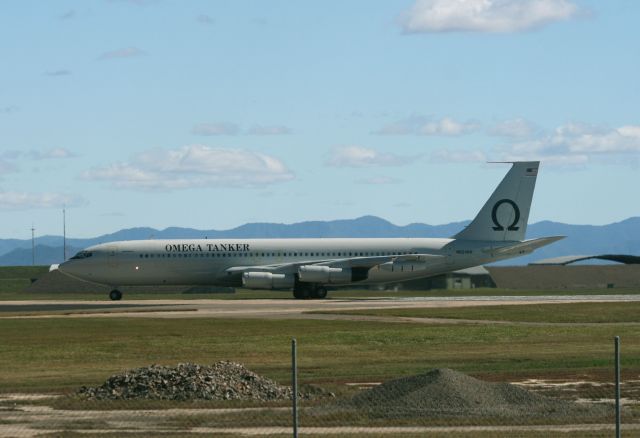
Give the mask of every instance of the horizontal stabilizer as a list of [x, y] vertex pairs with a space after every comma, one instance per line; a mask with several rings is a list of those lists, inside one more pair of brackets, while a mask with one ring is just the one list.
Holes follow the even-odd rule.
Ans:
[[511, 245], [487, 250], [497, 256], [514, 255], [522, 255], [530, 253], [537, 249], [555, 242], [566, 237], [567, 236], [549, 236], [551, 237], [546, 237], [528, 240]]

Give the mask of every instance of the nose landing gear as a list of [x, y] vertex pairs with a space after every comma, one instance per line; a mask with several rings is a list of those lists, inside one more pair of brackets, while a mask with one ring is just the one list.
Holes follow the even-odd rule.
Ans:
[[111, 300], [116, 301], [121, 300], [122, 296], [122, 292], [117, 289], [115, 289], [110, 292], [109, 296]]

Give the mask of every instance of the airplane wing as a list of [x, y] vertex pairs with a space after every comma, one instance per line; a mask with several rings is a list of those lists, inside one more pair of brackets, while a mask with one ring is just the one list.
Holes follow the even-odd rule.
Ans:
[[229, 274], [236, 274], [248, 272], [296, 273], [300, 266], [308, 266], [312, 265], [319, 266], [326, 266], [332, 268], [371, 268], [385, 263], [394, 262], [418, 262], [422, 263], [429, 262], [436, 262], [444, 259], [443, 255], [423, 254], [405, 254], [399, 255], [364, 257], [357, 257], [322, 260], [300, 261], [289, 263], [265, 265], [247, 266], [231, 267], [225, 270]]

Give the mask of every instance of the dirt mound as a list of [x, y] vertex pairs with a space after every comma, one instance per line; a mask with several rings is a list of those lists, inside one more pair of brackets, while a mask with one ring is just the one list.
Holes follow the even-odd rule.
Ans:
[[[131, 399], [198, 400], [251, 400], [268, 401], [292, 399], [291, 387], [279, 385], [273, 381], [248, 370], [241, 364], [227, 361], [222, 361], [209, 366], [185, 363], [172, 367], [156, 365], [136, 369], [111, 376], [103, 385], [96, 387], [82, 387], [78, 392], [81, 397], [89, 399], [110, 399], [114, 400]], [[311, 398], [310, 394], [299, 394], [303, 398]]]
[[423, 374], [388, 381], [376, 387], [363, 391], [347, 401], [342, 403], [342, 407], [368, 411], [378, 416], [390, 417], [407, 416], [439, 417], [446, 416], [492, 416], [509, 417], [532, 416], [540, 417], [602, 415], [608, 412], [606, 407], [579, 405], [575, 403], [546, 397], [507, 383], [496, 383], [486, 382], [449, 369], [435, 369]]

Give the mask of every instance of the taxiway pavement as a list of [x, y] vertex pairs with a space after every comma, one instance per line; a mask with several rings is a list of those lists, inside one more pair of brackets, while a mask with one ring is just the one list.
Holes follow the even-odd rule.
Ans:
[[[386, 317], [359, 317], [310, 313], [351, 310], [383, 309], [461, 307], [474, 306], [596, 302], [640, 302], [640, 295], [571, 295], [549, 296], [533, 296], [431, 297], [342, 299], [312, 300], [277, 299], [221, 300], [141, 300], [115, 303], [111, 301], [61, 301], [49, 300], [27, 301], [5, 301], [0, 304], [0, 318], [69, 317], [128, 317], [181, 318], [260, 318], [283, 319], [364, 319], [384, 320]], [[396, 322], [399, 318], [387, 318]]]

